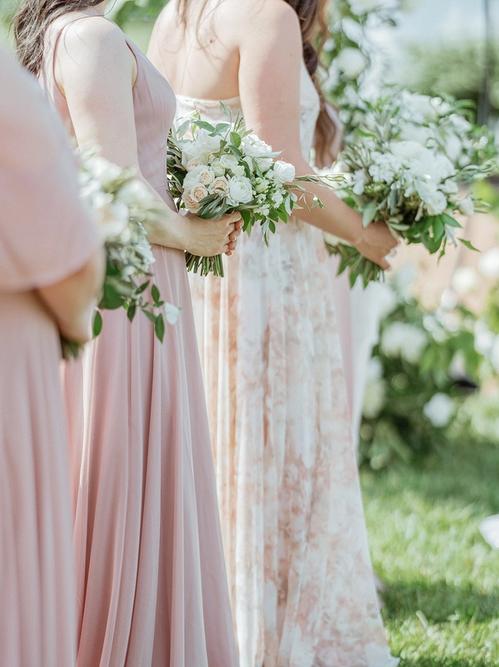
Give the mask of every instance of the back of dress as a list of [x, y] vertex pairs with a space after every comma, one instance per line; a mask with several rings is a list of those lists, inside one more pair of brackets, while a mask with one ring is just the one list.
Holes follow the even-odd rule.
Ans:
[[[175, 116], [176, 106], [175, 96], [168, 83], [134, 43], [125, 36], [127, 44], [137, 63], [137, 75], [133, 90], [133, 101], [137, 141], [138, 158], [141, 171], [144, 177], [162, 198], [174, 209], [173, 203], [168, 191], [166, 172], [167, 138]], [[55, 20], [47, 31], [45, 56], [41, 78], [42, 85], [64, 122], [70, 135], [75, 136], [67, 103], [56, 82], [54, 71], [54, 63], [57, 50], [63, 47], [64, 33], [67, 26], [76, 21], [86, 20], [90, 17], [74, 17], [67, 15]]]
[[[224, 259], [225, 278], [191, 276], [191, 286], [204, 368], [230, 587], [235, 610], [242, 667], [285, 665], [292, 667], [393, 667], [377, 605], [351, 433], [335, 303], [332, 289], [333, 271], [320, 229], [294, 218], [279, 228], [266, 247], [257, 229], [240, 238], [236, 254]], [[301, 145], [304, 157], [309, 160], [319, 109], [319, 97], [304, 65], [300, 81]], [[197, 111], [209, 121], [225, 120], [221, 102], [178, 96], [177, 119]], [[233, 112], [242, 111], [239, 97], [223, 101]]]
[[[88, 347], [81, 363], [66, 365], [64, 380], [73, 461], [72, 476], [77, 564], [77, 592], [79, 633], [78, 666], [87, 667], [101, 665], [177, 667], [236, 667], [238, 662], [233, 632], [219, 527], [205, 401], [183, 251], [154, 245], [153, 278], [164, 300], [182, 308], [177, 325], [167, 327], [164, 344], [159, 343], [149, 320], [139, 313], [131, 324], [123, 310], [103, 311], [103, 331]], [[175, 98], [168, 84], [135, 45], [125, 38], [138, 66], [133, 97], [139, 163], [143, 176], [167, 203], [173, 207], [167, 188], [166, 165], [167, 136], [175, 112]], [[53, 77], [53, 60], [71, 16], [55, 22], [48, 36], [43, 82], [71, 132], [69, 108]]]

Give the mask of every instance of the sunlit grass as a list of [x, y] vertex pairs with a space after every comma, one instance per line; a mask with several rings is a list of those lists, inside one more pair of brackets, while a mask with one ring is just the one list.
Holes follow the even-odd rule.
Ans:
[[499, 667], [499, 552], [492, 550], [482, 539], [479, 532], [480, 521], [488, 515], [499, 512], [499, 446], [470, 447], [449, 445], [444, 458], [434, 459], [421, 467], [400, 467], [382, 474], [364, 473], [363, 478], [367, 515], [376, 570], [386, 584], [384, 613], [393, 652], [401, 657], [401, 667]]

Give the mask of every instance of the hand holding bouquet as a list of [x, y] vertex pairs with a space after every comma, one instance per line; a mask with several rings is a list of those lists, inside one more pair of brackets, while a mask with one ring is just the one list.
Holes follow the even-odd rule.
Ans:
[[[295, 170], [292, 165], [277, 159], [278, 153], [245, 128], [242, 118], [214, 125], [200, 119], [198, 115], [193, 115], [172, 132], [169, 138], [168, 175], [170, 190], [179, 208], [208, 220], [218, 218], [228, 213], [239, 212], [243, 221], [243, 231], [250, 233], [255, 225], [259, 225], [267, 243], [269, 233], [275, 233], [278, 221], [287, 222], [298, 202], [296, 190], [300, 188], [296, 181], [307, 179], [295, 179]], [[186, 260], [188, 270], [207, 275], [212, 272], [217, 276], [223, 276], [222, 256], [200, 257], [187, 253]]]
[[[352, 207], [362, 212], [365, 228], [374, 221], [384, 221], [394, 234], [409, 244], [422, 244], [432, 253], [444, 254], [448, 243], [461, 242], [469, 246], [468, 242], [456, 236], [462, 225], [456, 218], [456, 213], [471, 214], [474, 209], [473, 199], [460, 193], [460, 186], [486, 176], [495, 168], [490, 138], [486, 132], [473, 127], [461, 113], [462, 107], [438, 98], [415, 95], [404, 91], [370, 102], [359, 98], [357, 105], [358, 122], [356, 128], [347, 139], [347, 144], [340, 157], [339, 171], [344, 172], [344, 179], [338, 194]], [[382, 270], [359, 253], [357, 249], [341, 242], [327, 240], [330, 253], [340, 255], [339, 274], [348, 270], [352, 286], [359, 278], [366, 284], [381, 277]]]
[[[151, 320], [157, 338], [163, 342], [165, 331], [165, 320], [173, 324], [178, 314], [178, 309], [162, 300], [158, 287], [152, 281], [151, 266], [155, 262], [144, 224], [154, 219], [157, 214], [154, 198], [145, 185], [135, 177], [133, 170], [125, 170], [92, 153], [85, 153], [80, 158], [80, 190], [83, 201], [96, 221], [105, 241], [106, 261], [106, 272], [101, 299], [94, 317], [93, 326], [94, 337], [101, 332], [103, 324], [101, 310], [125, 309], [129, 320], [133, 320], [138, 310]], [[63, 340], [63, 353], [66, 358], [78, 356], [82, 346]]]

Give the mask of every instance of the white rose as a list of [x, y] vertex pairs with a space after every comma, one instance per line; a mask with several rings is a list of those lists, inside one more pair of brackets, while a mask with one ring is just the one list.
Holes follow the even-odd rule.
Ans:
[[199, 209], [199, 205], [204, 198], [208, 196], [209, 193], [207, 187], [201, 184], [197, 184], [192, 188], [184, 191], [182, 198], [186, 206], [190, 211], [195, 212]]
[[186, 141], [181, 144], [182, 150], [182, 164], [190, 170], [202, 164], [206, 164], [211, 154], [218, 152], [220, 149], [221, 136], [210, 136], [209, 133], [203, 130], [199, 130], [195, 138], [191, 141]]
[[184, 191], [183, 196], [182, 194], [182, 199], [186, 207], [190, 212], [195, 213], [199, 210], [199, 206], [198, 202], [194, 200], [190, 193], [190, 191]]
[[226, 170], [222, 163], [221, 163], [220, 159], [216, 159], [218, 160], [213, 160], [211, 164], [211, 167], [216, 177], [217, 176], [225, 176], [225, 172]]
[[334, 66], [349, 79], [355, 79], [364, 71], [368, 64], [366, 57], [364, 55], [359, 49], [351, 47], [347, 47], [341, 51], [334, 62]]
[[423, 408], [423, 413], [435, 427], [442, 428], [448, 425], [455, 411], [455, 405], [453, 400], [448, 395], [441, 393], [436, 393], [431, 399]]
[[296, 171], [294, 166], [290, 164], [279, 160], [274, 163], [273, 172], [274, 178], [281, 183], [290, 183], [294, 181], [296, 176]]
[[257, 164], [261, 171], [265, 173], [267, 171], [272, 167], [273, 163], [273, 158], [269, 157], [270, 158], [255, 158], [255, 160]]
[[241, 203], [243, 204], [251, 202], [253, 198], [253, 193], [251, 181], [245, 177], [237, 176], [239, 177], [232, 177], [229, 181], [229, 191], [231, 199], [237, 204]]
[[175, 325], [177, 323], [181, 310], [180, 308], [170, 303], [166, 302], [164, 305], [164, 313], [166, 321], [171, 325]]
[[215, 175], [212, 169], [204, 165], [200, 165], [196, 167], [186, 175], [183, 185], [184, 189], [191, 189], [199, 184], [207, 186], [214, 181]]
[[245, 176], [246, 172], [244, 166], [240, 165], [237, 165], [232, 171], [233, 175], [236, 176]]
[[236, 157], [231, 155], [222, 155], [219, 161], [221, 166], [225, 169], [231, 170], [232, 171], [238, 167], [239, 163]]
[[271, 147], [254, 134], [251, 134], [243, 138], [242, 143], [242, 151], [248, 156], [256, 158], [271, 158], [274, 154]]
[[217, 176], [209, 186], [209, 193], [219, 193], [225, 195], [229, 193], [229, 183], [227, 179], [223, 176]]
[[190, 191], [190, 195], [195, 202], [200, 203], [204, 198], [208, 196], [208, 191], [207, 187], [201, 184], [194, 186]]
[[184, 165], [188, 172], [189, 172], [198, 167], [202, 165], [203, 165], [206, 160], [206, 156], [199, 156], [187, 160], [185, 165], [184, 163]]
[[499, 248], [495, 247], [482, 254], [478, 262], [478, 268], [482, 276], [492, 279], [499, 279]]

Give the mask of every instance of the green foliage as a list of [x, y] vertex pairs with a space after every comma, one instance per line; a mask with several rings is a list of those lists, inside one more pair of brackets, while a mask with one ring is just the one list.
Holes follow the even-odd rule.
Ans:
[[361, 460], [375, 469], [383, 468], [398, 460], [410, 462], [426, 456], [439, 449], [447, 442], [465, 438], [477, 438], [470, 427], [470, 413], [461, 410], [468, 397], [493, 371], [490, 361], [476, 350], [475, 332], [476, 316], [460, 305], [454, 311], [436, 312], [425, 311], [414, 297], [402, 298], [399, 294], [397, 303], [389, 316], [382, 322], [380, 343], [375, 347], [372, 367], [377, 370], [367, 387], [363, 421], [361, 429]]
[[[399, 76], [401, 83], [420, 93], [431, 95], [438, 95], [447, 94], [459, 99], [472, 100], [478, 108], [483, 81], [485, 50], [483, 43], [477, 42], [461, 42], [447, 44], [423, 45], [413, 45], [408, 47], [407, 63]], [[491, 88], [491, 101], [492, 111], [495, 115], [499, 115], [499, 68], [496, 69]], [[496, 63], [499, 63], [499, 42], [494, 47]]]
[[144, 22], [153, 22], [169, 0], [118, 0], [112, 10], [113, 19], [122, 27], [126, 27], [129, 23], [141, 21]]

